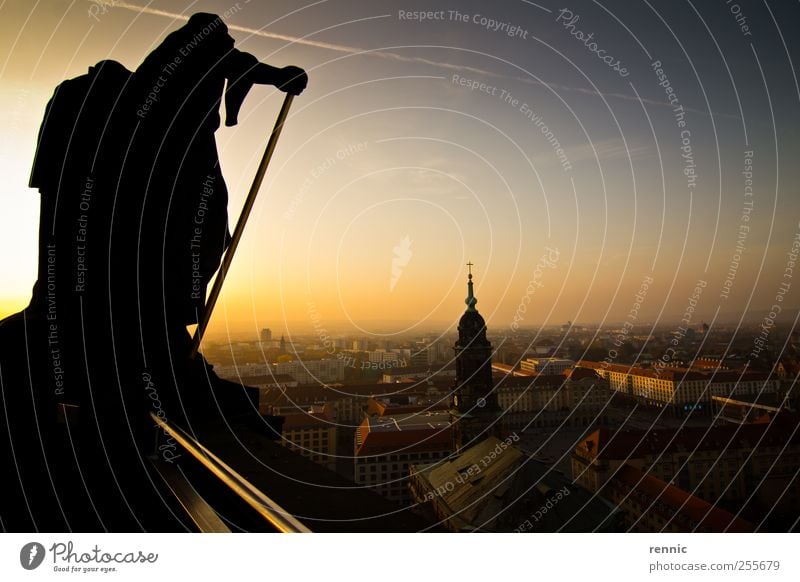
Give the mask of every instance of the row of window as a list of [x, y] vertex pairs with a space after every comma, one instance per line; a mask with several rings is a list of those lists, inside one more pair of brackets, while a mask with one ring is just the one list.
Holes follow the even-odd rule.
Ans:
[[358, 481], [362, 483], [366, 482], [381, 483], [405, 483], [406, 479], [405, 480], [406, 475], [398, 471], [389, 473], [383, 472], [380, 475], [376, 474], [365, 475], [362, 471], [359, 475]]
[[357, 458], [355, 463], [363, 463], [367, 464], [376, 463], [382, 463], [395, 461], [404, 462], [415, 462], [421, 460], [435, 459], [445, 457], [451, 454], [447, 451], [442, 451], [440, 452], [430, 452], [384, 455], [380, 457], [371, 457]]

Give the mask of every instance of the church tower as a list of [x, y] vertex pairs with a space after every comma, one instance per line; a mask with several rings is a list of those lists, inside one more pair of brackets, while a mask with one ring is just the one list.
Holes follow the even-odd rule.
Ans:
[[477, 300], [474, 294], [471, 268], [473, 263], [468, 263], [468, 293], [465, 301], [467, 308], [459, 321], [458, 330], [458, 339], [455, 345], [456, 375], [451, 413], [453, 419], [454, 453], [475, 444], [488, 436], [500, 434], [499, 418], [500, 412], [492, 378], [492, 347], [486, 336], [486, 323], [476, 308]]

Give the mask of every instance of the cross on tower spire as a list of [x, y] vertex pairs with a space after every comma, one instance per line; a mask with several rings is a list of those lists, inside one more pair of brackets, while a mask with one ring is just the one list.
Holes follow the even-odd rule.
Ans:
[[474, 295], [473, 289], [473, 285], [471, 269], [474, 265], [470, 260], [467, 264], [469, 270], [468, 279], [468, 295], [465, 301], [468, 307], [468, 311], [475, 311], [475, 304], [478, 302]]

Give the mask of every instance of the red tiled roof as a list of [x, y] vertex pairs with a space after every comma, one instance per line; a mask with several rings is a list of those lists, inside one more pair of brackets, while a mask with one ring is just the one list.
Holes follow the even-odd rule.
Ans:
[[447, 398], [438, 401], [428, 402], [424, 400], [419, 403], [404, 403], [384, 402], [375, 398], [370, 398], [367, 405], [367, 414], [382, 416], [386, 415], [407, 414], [416, 412], [448, 410], [449, 406], [449, 402]]
[[623, 364], [609, 364], [605, 362], [600, 362], [585, 360], [580, 360], [575, 367], [614, 372], [681, 382], [686, 381], [705, 380], [711, 382], [764, 381], [768, 379], [769, 375], [757, 372], [747, 372], [743, 374], [735, 371], [703, 371], [674, 367], [668, 367], [656, 369], [652, 368], [645, 368]]
[[315, 413], [299, 413], [284, 415], [283, 432], [308, 428], [325, 428], [335, 426], [327, 415]]
[[570, 379], [574, 381], [578, 381], [586, 378], [597, 379], [599, 380], [600, 378], [594, 369], [586, 368], [581, 368], [576, 366], [576, 367], [565, 370], [564, 374]]
[[707, 375], [701, 372], [688, 370], [689, 369], [668, 367], [656, 369], [650, 368], [643, 368], [631, 365], [621, 364], [611, 364], [604, 362], [600, 362], [585, 360], [580, 360], [576, 365], [576, 367], [608, 371], [646, 377], [653, 377], [668, 380], [703, 380]]
[[615, 497], [609, 494], [617, 490], [624, 495], [637, 499], [643, 504], [644, 511], [659, 511], [661, 505], [666, 506], [662, 512], [667, 517], [680, 525], [685, 519], [690, 522], [691, 528], [714, 532], [752, 532], [756, 529], [750, 522], [736, 517], [729, 512], [691, 494], [652, 475], [643, 472], [625, 463], [620, 467], [602, 491], [605, 497]]
[[656, 429], [647, 431], [633, 430], [623, 430], [613, 431], [607, 428], [600, 428], [581, 441], [576, 448], [576, 453], [589, 458], [612, 459], [616, 460], [637, 458], [669, 451], [696, 451], [749, 448], [754, 447], [782, 446], [786, 444], [800, 444], [800, 431], [794, 431], [797, 421], [794, 415], [780, 413], [776, 416], [771, 424], [735, 425], [706, 428], [702, 427], [686, 427], [674, 430]]
[[360, 444], [356, 452], [356, 456], [367, 456], [387, 454], [396, 454], [450, 450], [452, 446], [452, 425], [441, 423], [442, 417], [447, 418], [446, 414], [431, 415], [414, 415], [405, 418], [398, 417], [365, 418], [357, 430], [357, 440]]
[[384, 432], [362, 431], [363, 424], [359, 429], [359, 434], [364, 435], [361, 445], [356, 452], [356, 456], [370, 456], [388, 454], [401, 454], [450, 450], [452, 446], [452, 428], [425, 429]]

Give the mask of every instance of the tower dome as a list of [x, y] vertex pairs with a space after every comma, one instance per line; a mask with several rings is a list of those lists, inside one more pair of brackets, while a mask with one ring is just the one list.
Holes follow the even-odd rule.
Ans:
[[458, 329], [459, 335], [459, 339], [457, 345], [463, 348], [468, 347], [476, 347], [491, 346], [486, 338], [486, 326], [485, 321], [476, 308], [477, 300], [474, 294], [473, 281], [473, 276], [470, 269], [473, 265], [470, 261], [467, 265], [469, 269], [468, 280], [468, 292], [465, 302], [467, 308], [459, 321]]

